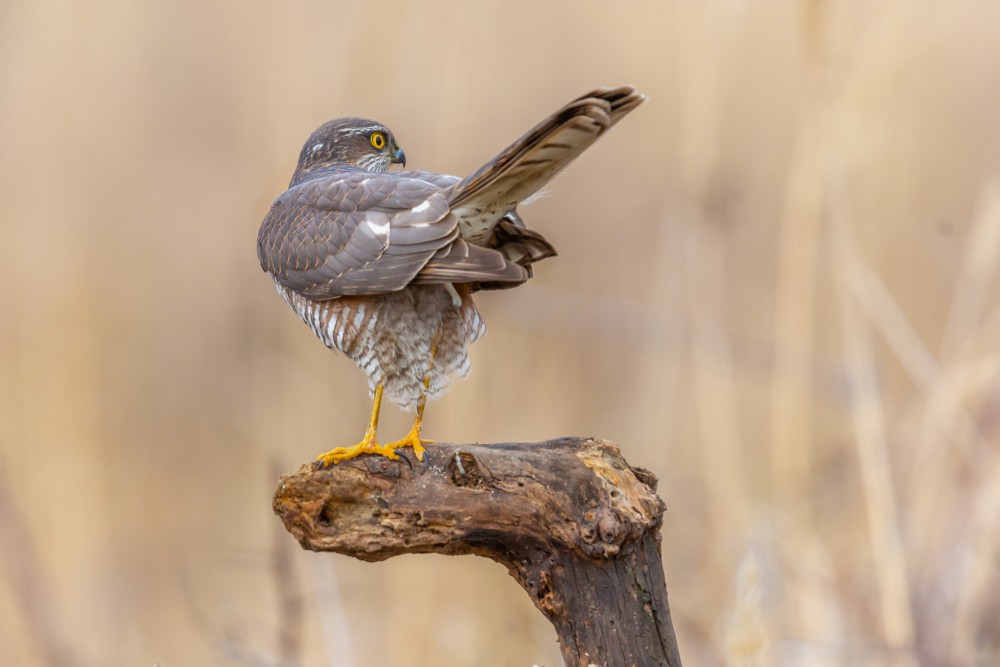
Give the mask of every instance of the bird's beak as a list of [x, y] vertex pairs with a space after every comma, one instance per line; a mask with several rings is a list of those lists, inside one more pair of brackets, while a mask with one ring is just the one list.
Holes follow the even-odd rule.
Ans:
[[405, 169], [406, 163], [406, 157], [404, 151], [400, 148], [397, 147], [396, 151], [392, 154], [391, 162], [394, 163], [401, 164]]

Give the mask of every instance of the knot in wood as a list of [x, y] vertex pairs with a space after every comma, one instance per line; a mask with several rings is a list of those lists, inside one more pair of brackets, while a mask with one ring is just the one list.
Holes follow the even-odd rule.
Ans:
[[460, 487], [481, 487], [486, 485], [486, 480], [480, 470], [479, 462], [473, 454], [461, 451], [456, 451], [454, 455], [449, 460], [448, 466], [453, 484]]
[[548, 616], [552, 617], [562, 612], [564, 608], [560, 598], [553, 589], [553, 582], [548, 563], [527, 568], [522, 576], [523, 586], [538, 609]]
[[622, 530], [622, 525], [614, 511], [607, 507], [598, 507], [584, 512], [580, 520], [580, 528], [581, 548], [590, 557], [609, 558], [617, 555], [626, 536], [626, 531]]

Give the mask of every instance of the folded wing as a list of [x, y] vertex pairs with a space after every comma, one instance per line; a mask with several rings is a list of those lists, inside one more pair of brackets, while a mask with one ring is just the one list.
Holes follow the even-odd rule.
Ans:
[[458, 238], [457, 220], [450, 212], [446, 197], [436, 184], [391, 173], [378, 174], [354, 170], [334, 173], [296, 185], [277, 199], [263, 222], [258, 237], [258, 256], [262, 266], [282, 285], [312, 299], [328, 299], [348, 295], [372, 295], [396, 291], [412, 283], [497, 281], [524, 282], [524, 269], [506, 259], [500, 252], [483, 248], [472, 249]]

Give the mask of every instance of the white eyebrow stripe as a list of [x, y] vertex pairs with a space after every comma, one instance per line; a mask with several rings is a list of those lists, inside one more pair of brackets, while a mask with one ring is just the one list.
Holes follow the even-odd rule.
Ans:
[[364, 126], [362, 127], [352, 127], [341, 129], [340, 133], [346, 136], [351, 136], [378, 131], [383, 133], [385, 130], [379, 126]]

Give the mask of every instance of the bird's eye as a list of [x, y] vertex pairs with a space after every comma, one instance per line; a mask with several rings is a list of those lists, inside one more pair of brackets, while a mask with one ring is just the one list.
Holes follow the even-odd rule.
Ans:
[[386, 142], [385, 135], [380, 132], [373, 132], [370, 137], [370, 141], [373, 147], [381, 150], [385, 146]]

